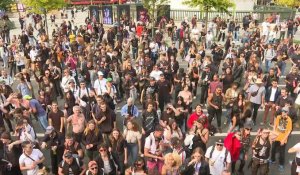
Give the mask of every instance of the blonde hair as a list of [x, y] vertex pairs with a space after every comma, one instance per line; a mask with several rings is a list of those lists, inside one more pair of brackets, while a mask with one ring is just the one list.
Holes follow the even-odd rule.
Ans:
[[173, 165], [174, 167], [178, 167], [182, 165], [182, 161], [180, 156], [176, 153], [169, 153], [164, 156], [165, 163], [166, 165], [171, 158], [175, 159], [174, 160], [174, 164]]
[[[95, 122], [92, 120], [90, 120], [86, 126], [85, 130], [84, 131], [84, 135], [87, 135], [89, 132], [94, 132], [95, 135], [96, 136], [98, 136], [99, 131], [98, 127], [97, 127]], [[95, 126], [95, 127], [94, 131], [91, 131], [89, 128], [89, 124], [94, 124]]]

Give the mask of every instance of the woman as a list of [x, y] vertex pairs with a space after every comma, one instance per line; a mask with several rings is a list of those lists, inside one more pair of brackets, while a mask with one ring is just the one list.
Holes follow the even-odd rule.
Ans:
[[45, 94], [51, 98], [51, 101], [56, 101], [57, 99], [56, 100], [56, 95], [53, 83], [51, 81], [50, 83], [49, 77], [48, 79], [45, 75], [42, 79], [44, 81], [41, 83], [41, 87], [40, 88], [44, 90]]
[[185, 71], [184, 68], [179, 68], [179, 69], [178, 73], [175, 74], [173, 78], [174, 88], [175, 90], [174, 95], [175, 93], [175, 98], [177, 98], [180, 91], [181, 91], [183, 82], [184, 80], [185, 75]]
[[229, 133], [224, 140], [224, 147], [227, 149], [231, 156], [231, 166], [232, 172], [235, 172], [235, 167], [236, 163], [239, 159], [241, 148], [242, 147], [241, 142], [241, 131], [237, 130], [239, 131], [232, 132], [234, 133]]
[[221, 80], [222, 78], [223, 86], [223, 93], [225, 93], [227, 89], [229, 89], [233, 82], [234, 82], [234, 78], [232, 74], [232, 71], [230, 67], [228, 67], [225, 69], [225, 73], [223, 74]]
[[200, 149], [202, 148], [195, 148], [193, 152], [191, 158], [190, 158], [186, 160], [182, 169], [180, 173], [186, 175], [210, 175], [210, 169], [208, 164], [204, 159], [204, 152]]
[[244, 127], [241, 131], [241, 143], [242, 145], [239, 158], [240, 162], [240, 165], [238, 171], [239, 173], [243, 174], [243, 169], [245, 165], [247, 160], [248, 160], [248, 153], [250, 146], [251, 142], [250, 137], [251, 137], [250, 133], [252, 129], [251, 125], [244, 125]]
[[169, 153], [164, 156], [164, 166], [163, 164], [161, 175], [177, 175], [181, 174], [179, 172], [179, 167], [181, 166], [182, 162], [180, 156], [176, 153]]
[[126, 141], [127, 142], [128, 158], [131, 157], [132, 163], [127, 163], [130, 165], [132, 165], [137, 159], [139, 157], [137, 156], [142, 154], [141, 149], [141, 139], [142, 135], [140, 131], [138, 129], [138, 124], [133, 121], [129, 121], [127, 122], [127, 126], [125, 129], [123, 134]]
[[147, 171], [146, 170], [147, 168], [145, 166], [144, 159], [140, 157], [135, 161], [135, 162], [133, 166], [132, 166], [127, 169], [126, 168], [125, 175], [147, 175]]
[[31, 91], [32, 87], [31, 86], [26, 80], [24, 77], [20, 77], [20, 82], [17, 86], [17, 88], [18, 92], [22, 94], [23, 98], [26, 94], [27, 95], [31, 96], [32, 92]]
[[192, 87], [193, 99], [196, 99], [197, 90], [199, 78], [200, 72], [199, 67], [196, 62], [197, 61], [193, 61], [191, 66], [190, 69], [189, 77], [191, 77]]
[[248, 124], [253, 125], [252, 116], [252, 111], [251, 102], [249, 101], [245, 102], [243, 103], [245, 103], [244, 106], [243, 111], [241, 117], [241, 124], [245, 124], [243, 125]]
[[229, 126], [229, 129], [227, 133], [229, 133], [234, 132], [239, 130], [240, 126], [240, 112], [235, 110], [233, 110], [231, 118], [231, 122]]
[[186, 106], [184, 102], [183, 97], [179, 96], [180, 97], [177, 97], [176, 103], [173, 105], [177, 112], [176, 114], [175, 112], [175, 117], [174, 119], [178, 125], [181, 129], [182, 132], [185, 132], [186, 130], [186, 120], [188, 112], [188, 109], [186, 109]]
[[204, 128], [205, 120], [202, 118], [200, 118], [196, 121], [195, 134], [192, 140], [193, 142], [192, 148], [193, 150], [198, 147], [199, 147], [205, 152], [207, 147], [206, 146], [207, 142], [208, 144], [209, 136], [209, 130], [206, 128]]
[[170, 138], [176, 137], [180, 139], [181, 140], [183, 139], [183, 135], [181, 129], [180, 129], [175, 121], [176, 120], [171, 120], [173, 119], [169, 120], [169, 124], [167, 126], [164, 131], [164, 138], [170, 141], [172, 139]]
[[117, 167], [119, 162], [110, 154], [106, 145], [102, 144], [99, 147], [99, 157], [97, 157], [95, 161], [96, 161], [99, 169], [101, 173], [99, 174], [112, 175], [116, 175], [117, 173]]
[[97, 161], [90, 161], [88, 164], [88, 169], [85, 174], [86, 175], [101, 175], [100, 171], [96, 162]]
[[128, 156], [127, 155], [127, 150], [126, 141], [123, 137], [119, 130], [117, 129], [113, 129], [113, 130], [109, 137], [109, 150], [116, 158], [119, 163], [119, 170], [121, 174], [124, 174], [125, 172], [125, 165], [126, 165], [128, 161], [127, 160]]
[[66, 115], [67, 116], [71, 116], [73, 113], [73, 108], [75, 105], [76, 100], [72, 92], [70, 91], [69, 91], [65, 93], [65, 100], [64, 107]]
[[47, 108], [50, 104], [51, 105], [52, 100], [50, 99], [50, 95], [45, 93], [46, 92], [42, 89], [41, 89], [39, 90], [38, 91], [38, 95], [37, 99], [45, 110], [47, 110]]
[[254, 66], [251, 66], [250, 69], [245, 76], [246, 82], [245, 87], [244, 85], [244, 90], [247, 91], [250, 86], [252, 86], [255, 82], [258, 77], [258, 76], [257, 74]]
[[300, 143], [297, 143], [297, 144], [293, 146], [293, 147], [288, 150], [288, 153], [296, 153], [296, 155], [292, 163], [291, 170], [291, 175], [300, 175], [300, 167], [299, 169], [300, 165]]
[[23, 68], [24, 70], [25, 66], [25, 62], [23, 56], [18, 52], [20, 51], [16, 51], [15, 55], [14, 55], [16, 63], [16, 65], [18, 69], [19, 72], [21, 72]]
[[237, 90], [238, 86], [238, 84], [236, 83], [232, 83], [231, 88], [227, 89], [225, 95], [225, 101], [224, 103], [227, 110], [225, 115], [227, 118], [227, 122], [225, 119], [224, 124], [225, 125], [230, 122], [230, 118], [232, 111], [232, 110], [234, 107], [234, 102], [236, 101], [238, 94]]
[[96, 157], [97, 153], [97, 147], [103, 140], [102, 135], [98, 128], [96, 125], [94, 120], [90, 120], [87, 125], [83, 133], [82, 138], [82, 143], [85, 147], [85, 152], [89, 160], [90, 161], [94, 159]]
[[183, 97], [184, 103], [185, 103], [187, 108], [190, 113], [192, 109], [191, 110], [192, 98], [193, 100], [192, 95], [192, 94], [189, 89], [189, 86], [186, 84], [183, 85], [183, 90], [179, 92], [178, 97]]

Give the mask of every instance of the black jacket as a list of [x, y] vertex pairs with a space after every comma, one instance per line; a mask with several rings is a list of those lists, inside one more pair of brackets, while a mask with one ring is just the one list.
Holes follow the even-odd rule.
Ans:
[[[179, 173], [186, 175], [190, 175], [194, 174], [195, 171], [194, 164], [188, 166], [188, 164], [191, 160], [190, 157], [189, 160], [188, 158], [182, 166], [184, 167], [181, 168], [181, 172]], [[201, 162], [201, 166], [199, 170], [199, 175], [210, 175], [210, 169], [208, 163], [206, 161], [202, 160]]]
[[[116, 161], [117, 159], [111, 155], [109, 155], [110, 159], [109, 158], [109, 163], [111, 167], [112, 171], [108, 174], [111, 175], [113, 175], [117, 173], [117, 165], [119, 168], [118, 162]], [[98, 166], [98, 171], [99, 169], [102, 174], [103, 172], [104, 166], [104, 162], [102, 158], [100, 157], [102, 156], [100, 156], [95, 159], [95, 160]]]
[[[266, 102], [270, 102], [270, 98], [272, 89], [272, 87], [268, 87], [266, 90], [265, 99]], [[277, 89], [275, 93], [274, 104], [276, 102], [281, 93], [280, 89], [277, 87]]]

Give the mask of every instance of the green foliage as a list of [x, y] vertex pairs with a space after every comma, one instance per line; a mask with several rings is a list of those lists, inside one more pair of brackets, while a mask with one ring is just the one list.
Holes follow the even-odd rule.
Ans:
[[64, 0], [22, 0], [22, 1], [29, 9], [29, 11], [40, 14], [43, 14], [45, 9], [47, 13], [49, 11], [58, 9], [64, 7], [66, 4]]
[[212, 10], [216, 10], [216, 11], [229, 13], [228, 8], [236, 6], [235, 5], [235, 4], [229, 0], [185, 0], [183, 3], [191, 7], [198, 7], [202, 10], [207, 10], [205, 11]]
[[[162, 5], [166, 5], [169, 4], [170, 1], [168, 0], [143, 0], [143, 4], [144, 8], [148, 10], [149, 15], [152, 21], [153, 19], [151, 18], [154, 18], [156, 13], [161, 10], [159, 9], [162, 8]], [[161, 14], [157, 14], [158, 16]]]
[[275, 3], [279, 5], [291, 7], [295, 7], [300, 6], [300, 1], [298, 0], [275, 0]]
[[14, 0], [0, 0], [0, 9], [9, 10], [11, 4], [15, 3]]

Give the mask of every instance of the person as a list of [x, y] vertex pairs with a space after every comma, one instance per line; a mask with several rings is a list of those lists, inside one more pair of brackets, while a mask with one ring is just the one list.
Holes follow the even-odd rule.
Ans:
[[279, 171], [282, 172], [284, 171], [285, 155], [285, 148], [288, 141], [288, 138], [292, 130], [292, 121], [290, 117], [288, 115], [289, 109], [286, 107], [285, 106], [282, 110], [281, 115], [278, 115], [276, 118], [274, 125], [273, 131], [277, 133], [278, 135], [274, 142], [272, 143], [271, 162], [273, 165], [275, 162], [275, 156], [277, 148], [279, 149]]
[[157, 113], [153, 108], [154, 107], [152, 103], [148, 103], [147, 106], [146, 110], [143, 112], [142, 117], [142, 134], [146, 137], [147, 137], [151, 134], [150, 133], [154, 131], [156, 126], [159, 124], [159, 121]]
[[247, 160], [248, 160], [248, 152], [251, 145], [251, 136], [250, 131], [251, 133], [252, 128], [251, 124], [244, 124], [244, 126], [241, 130], [241, 141], [240, 141], [242, 146], [241, 149], [239, 157], [240, 163], [238, 170], [238, 173], [243, 174], [243, 169], [245, 165]]
[[93, 161], [89, 161], [88, 165], [88, 169], [85, 173], [85, 175], [101, 175], [100, 170], [99, 171], [98, 166], [96, 162], [92, 160]]
[[235, 173], [236, 172], [235, 169], [236, 162], [237, 162], [239, 158], [242, 145], [241, 144], [241, 132], [242, 131], [238, 130], [237, 131], [230, 133], [225, 137], [224, 142], [224, 146], [229, 152], [231, 156], [231, 172]]
[[52, 102], [51, 109], [49, 113], [48, 114], [48, 120], [49, 126], [53, 126], [55, 130], [61, 134], [65, 135], [65, 130], [64, 126], [65, 120], [65, 116], [63, 112], [58, 108], [58, 103], [56, 102]]
[[133, 100], [132, 98], [128, 98], [127, 100], [127, 104], [124, 105], [121, 109], [121, 115], [124, 119], [123, 123], [126, 127], [127, 122], [133, 120], [133, 119], [138, 117], [139, 113], [138, 108], [135, 104], [134, 106]]
[[179, 173], [184, 174], [203, 175], [210, 175], [210, 169], [208, 164], [205, 160], [204, 156], [204, 152], [198, 147], [199, 148], [195, 148], [190, 158], [186, 159], [184, 164], [183, 165], [183, 170]]
[[147, 168], [145, 167], [145, 163], [143, 158], [141, 157], [139, 157], [134, 163], [134, 165], [126, 169], [125, 174], [126, 175], [136, 175], [134, 174], [141, 175], [147, 175]]
[[71, 152], [67, 152], [63, 155], [63, 159], [61, 163], [59, 164], [58, 175], [84, 175], [86, 168], [82, 161], [78, 158], [74, 158]]
[[216, 117], [217, 121], [218, 130], [221, 134], [222, 130], [221, 129], [221, 124], [222, 108], [222, 104], [224, 96], [223, 96], [222, 92], [222, 88], [221, 86], [217, 86], [215, 92], [214, 92], [210, 94], [209, 95], [207, 100], [208, 104], [208, 110], [209, 118], [208, 116], [209, 125], [211, 125], [211, 123], [214, 117]]
[[[127, 143], [128, 159], [128, 165], [133, 165], [136, 161], [138, 157], [138, 155], [140, 155], [142, 154], [141, 145], [141, 141], [142, 135], [140, 131], [138, 129], [138, 125], [136, 122], [132, 121], [128, 121], [127, 123], [127, 127], [124, 129], [123, 136]], [[132, 162], [129, 162], [130, 161]]]
[[50, 149], [50, 154], [51, 164], [52, 168], [51, 169], [53, 174], [58, 174], [58, 164], [62, 161], [64, 145], [64, 136], [59, 134], [54, 128], [53, 126], [48, 126], [46, 129], [45, 135], [42, 142], [41, 149], [45, 149], [46, 148]]
[[261, 79], [258, 78], [253, 86], [250, 86], [248, 93], [248, 99], [251, 103], [252, 108], [253, 112], [252, 115], [252, 119], [255, 126], [256, 122], [256, 121], [258, 110], [260, 106], [264, 107], [265, 101], [265, 87], [261, 85], [263, 83]]
[[79, 157], [77, 158], [83, 159], [84, 157], [84, 153], [82, 148], [80, 142], [74, 141], [74, 140], [73, 136], [69, 135], [66, 135], [64, 145], [64, 155], [66, 152], [70, 152], [72, 153], [74, 157]]
[[270, 155], [270, 153], [272, 141], [270, 134], [270, 130], [266, 129], [268, 128], [258, 129], [257, 135], [253, 142], [251, 148], [252, 146], [253, 156], [252, 154], [251, 169], [252, 175], [257, 175], [258, 173], [259, 172], [263, 174], [268, 174], [269, 168], [269, 163], [268, 159]]
[[173, 91], [173, 85], [167, 80], [166, 79], [164, 74], [160, 74], [160, 78], [157, 82], [158, 88], [158, 99], [159, 109], [162, 111], [164, 111], [165, 104], [170, 102], [171, 95]]
[[102, 134], [99, 129], [96, 125], [95, 121], [94, 120], [90, 120], [87, 125], [83, 133], [81, 142], [85, 147], [85, 152], [90, 162], [95, 156], [96, 158], [97, 150], [97, 145], [101, 144], [103, 141]]
[[100, 144], [99, 147], [99, 155], [95, 160], [101, 173], [101, 174], [114, 175], [118, 173], [116, 172], [119, 172], [118, 166], [118, 162], [117, 162], [115, 157], [108, 151], [108, 147], [104, 144]]
[[12, 142], [11, 136], [8, 132], [4, 132], [1, 134], [0, 141], [0, 169], [1, 167], [0, 173], [7, 175], [22, 175], [18, 161], [18, 159], [20, 156], [22, 152], [22, 151], [19, 146], [20, 145], [16, 145], [10, 146], [10, 145], [13, 141]]
[[292, 147], [288, 150], [288, 153], [296, 153], [296, 155], [292, 162], [291, 169], [291, 175], [299, 175], [300, 173], [299, 167], [300, 163], [299, 165], [300, 161], [300, 154], [299, 156], [300, 150], [299, 152], [300, 148], [300, 143], [298, 143]]
[[159, 148], [160, 144], [162, 143], [162, 139], [163, 131], [164, 131], [162, 127], [158, 125], [157, 127], [156, 125], [154, 132], [151, 132], [149, 136], [146, 138], [145, 142], [144, 151], [144, 155], [147, 159], [147, 163], [148, 171], [149, 175], [153, 175], [158, 174], [162, 172], [163, 161], [164, 159], [162, 153]]
[[80, 142], [81, 142], [82, 134], [85, 128], [85, 122], [86, 124], [85, 117], [81, 112], [81, 110], [79, 106], [74, 106], [73, 109], [74, 114], [68, 117], [67, 119], [68, 127], [66, 128], [71, 128], [70, 125], [72, 125], [72, 130], [74, 137], [75, 141]]
[[221, 174], [223, 170], [227, 169], [227, 171], [230, 167], [231, 161], [231, 157], [230, 153], [224, 146], [224, 140], [222, 139], [220, 139], [216, 141], [215, 145], [210, 146], [207, 150], [205, 154], [206, 163], [207, 162], [209, 163], [210, 173], [212, 175], [217, 175]]
[[208, 146], [206, 146], [209, 140], [209, 131], [208, 129], [204, 127], [205, 121], [205, 119], [201, 118], [200, 118], [196, 121], [195, 130], [195, 134], [192, 140], [193, 142], [192, 148], [193, 150], [198, 147], [199, 147], [203, 150], [201, 151], [206, 151], [207, 147]]
[[45, 158], [42, 152], [38, 149], [34, 149], [32, 144], [28, 141], [25, 141], [22, 143], [23, 153], [19, 158], [19, 162], [20, 170], [22, 171], [26, 171], [27, 175], [38, 175], [39, 164], [43, 163], [45, 160]]
[[168, 175], [170, 174], [175, 175], [179, 175], [179, 167], [180, 167], [182, 163], [181, 159], [179, 155], [175, 153], [169, 153], [164, 156], [164, 166], [163, 164], [161, 175]]
[[196, 122], [199, 118], [201, 118], [205, 119], [204, 127], [207, 128], [208, 126], [208, 119], [204, 112], [202, 110], [201, 104], [197, 104], [195, 108], [195, 112], [191, 114], [187, 122], [187, 126], [189, 129], [196, 125], [195, 121]]
[[230, 118], [232, 111], [233, 106], [235, 101], [236, 101], [237, 98], [239, 93], [237, 89], [238, 88], [238, 84], [236, 83], [232, 83], [231, 88], [228, 88], [225, 93], [224, 98], [225, 96], [224, 101], [224, 102], [226, 109], [227, 113], [224, 115], [227, 117], [227, 121], [225, 120], [224, 124], [230, 123]]
[[280, 89], [278, 87], [278, 81], [276, 80], [272, 80], [272, 86], [267, 88], [266, 90], [265, 99], [266, 104], [265, 105], [265, 109], [264, 113], [263, 122], [260, 124], [263, 125], [268, 121], [266, 121], [268, 116], [269, 111], [271, 108], [271, 113], [269, 122], [271, 126], [272, 124], [273, 126], [275, 112], [276, 108], [276, 104], [275, 103], [279, 97], [280, 95]]

